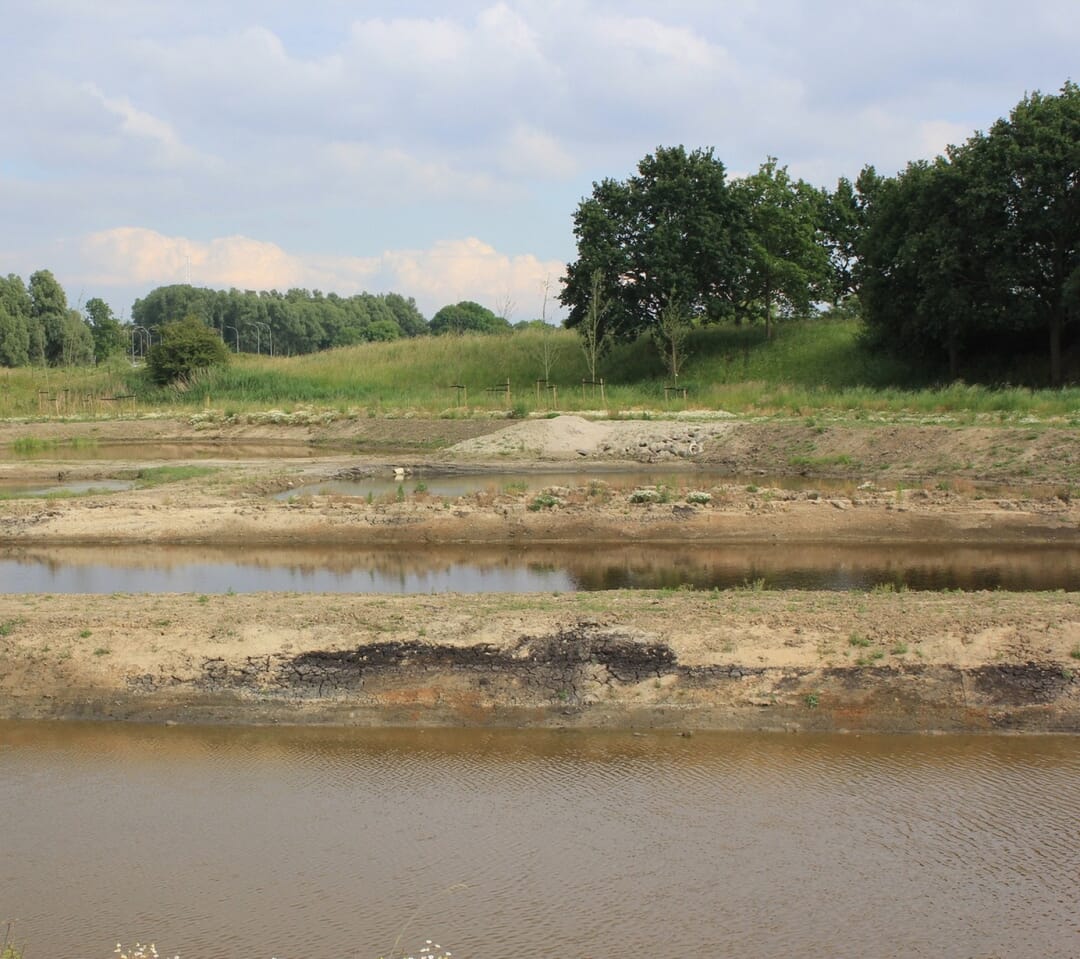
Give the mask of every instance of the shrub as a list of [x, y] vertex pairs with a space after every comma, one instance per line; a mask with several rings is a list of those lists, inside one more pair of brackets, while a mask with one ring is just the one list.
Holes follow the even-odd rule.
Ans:
[[561, 498], [553, 494], [545, 492], [538, 495], [527, 505], [530, 511], [537, 512], [544, 509], [553, 509], [562, 505]]
[[156, 384], [165, 385], [187, 378], [197, 371], [227, 365], [229, 358], [228, 350], [218, 334], [197, 317], [189, 316], [182, 320], [164, 324], [159, 328], [160, 341], [152, 346], [147, 356], [147, 366], [151, 377]]

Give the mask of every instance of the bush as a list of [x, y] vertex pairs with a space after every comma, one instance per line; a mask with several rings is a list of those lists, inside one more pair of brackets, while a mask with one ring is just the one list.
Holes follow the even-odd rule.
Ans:
[[218, 334], [197, 317], [189, 316], [182, 320], [163, 324], [159, 329], [159, 342], [153, 345], [148, 353], [147, 362], [148, 371], [154, 382], [163, 385], [187, 378], [196, 371], [226, 365], [229, 360], [228, 350]]

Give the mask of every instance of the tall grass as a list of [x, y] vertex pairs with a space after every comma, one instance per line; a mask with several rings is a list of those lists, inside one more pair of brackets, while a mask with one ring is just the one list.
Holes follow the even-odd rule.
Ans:
[[[205, 372], [176, 387], [158, 388], [126, 361], [96, 370], [0, 370], [0, 417], [90, 416], [211, 407], [228, 412], [309, 407], [337, 410], [349, 416], [412, 411], [451, 416], [486, 410], [541, 412], [555, 407], [553, 393], [535, 386], [543, 372], [542, 349], [553, 351], [552, 377], [559, 411], [592, 410], [605, 405], [609, 411], [715, 409], [754, 415], [798, 415], [825, 410], [851, 414], [973, 415], [1069, 417], [1080, 426], [1080, 390], [1034, 390], [963, 385], [934, 386], [927, 375], [864, 349], [856, 319], [821, 318], [782, 324], [772, 341], [765, 341], [761, 327], [715, 327], [696, 330], [688, 342], [689, 358], [678, 384], [689, 389], [685, 399], [664, 395], [669, 383], [658, 352], [648, 340], [615, 345], [601, 363], [605, 391], [581, 386], [588, 373], [578, 338], [572, 331], [526, 331], [496, 336], [443, 336], [361, 345], [292, 358], [240, 355], [229, 367]], [[511, 383], [509, 401], [502, 385]]]

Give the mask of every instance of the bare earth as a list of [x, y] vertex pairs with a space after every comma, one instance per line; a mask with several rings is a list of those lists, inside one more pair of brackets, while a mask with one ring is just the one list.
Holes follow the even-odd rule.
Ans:
[[[747, 590], [720, 593], [634, 592], [468, 596], [168, 595], [53, 596], [0, 594], [0, 717], [112, 717], [161, 721], [556, 724], [807, 729], [1080, 731], [1080, 601], [1068, 593], [834, 593]], [[65, 499], [0, 499], [0, 544], [6, 550], [104, 549], [110, 544], [300, 545], [338, 543], [375, 549], [391, 544], [560, 543], [791, 544], [1057, 543], [1080, 547], [1079, 436], [1071, 426], [749, 422], [715, 414], [675, 419], [601, 420], [572, 416], [515, 422], [498, 419], [344, 419], [327, 415], [270, 413], [239, 424], [216, 417], [0, 424], [0, 491], [17, 483], [123, 479], [162, 463], [132, 443], [166, 443], [170, 456], [218, 468], [207, 476], [124, 492]], [[490, 470], [490, 488], [452, 501], [410, 491], [403, 499], [303, 496], [279, 501], [270, 495], [317, 479], [368, 472], [393, 478], [395, 470]], [[594, 481], [524, 492], [503, 489], [496, 473], [509, 470], [587, 469]], [[644, 463], [672, 469], [673, 488], [644, 492], [620, 481], [620, 472]], [[12, 443], [26, 437], [63, 444], [31, 458], [14, 455]], [[771, 475], [808, 473], [800, 489], [779, 489]], [[75, 454], [90, 441], [108, 449], [107, 459]], [[730, 482], [703, 477], [703, 467], [730, 472]]]

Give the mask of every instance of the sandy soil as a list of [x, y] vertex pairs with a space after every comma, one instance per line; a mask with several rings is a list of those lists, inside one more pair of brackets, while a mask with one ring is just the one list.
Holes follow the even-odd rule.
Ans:
[[[119, 596], [0, 596], [0, 716], [76, 716], [209, 721], [604, 723], [775, 728], [1080, 730], [1080, 607], [1074, 594], [827, 594], [742, 591], [720, 594], [627, 592], [519, 597]], [[0, 499], [0, 546], [22, 548], [121, 543], [307, 544], [624, 542], [789, 543], [1080, 542], [1080, 508], [1072, 498], [1080, 448], [1072, 428], [866, 424], [749, 423], [718, 415], [662, 420], [597, 421], [571, 416], [513, 423], [490, 419], [347, 420], [281, 414], [238, 424], [214, 418], [0, 424], [0, 487], [30, 480], [123, 478], [158, 462], [133, 443], [201, 444], [191, 458], [219, 468], [209, 476], [126, 492], [67, 499]], [[451, 502], [410, 492], [399, 502], [320, 495], [278, 501], [269, 495], [319, 476], [418, 469], [540, 470], [570, 464], [605, 469], [604, 482], [522, 492], [499, 487]], [[11, 442], [25, 437], [129, 444], [101, 461], [59, 446], [32, 459], [11, 455]], [[619, 481], [619, 469], [643, 462], [678, 470], [672, 488], [645, 493]], [[765, 475], [810, 473], [809, 488], [774, 488]], [[741, 477], [730, 482], [701, 481], [701, 468], [719, 466]]]

